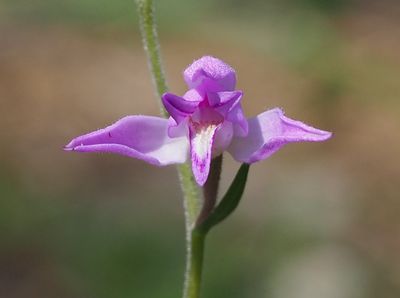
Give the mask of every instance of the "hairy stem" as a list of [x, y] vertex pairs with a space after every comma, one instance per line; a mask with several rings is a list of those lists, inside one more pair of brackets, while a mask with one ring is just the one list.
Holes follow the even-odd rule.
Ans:
[[162, 115], [168, 118], [168, 114], [164, 108], [161, 102], [161, 97], [167, 90], [167, 86], [165, 77], [164, 72], [161, 61], [160, 48], [158, 38], [156, 25], [155, 18], [155, 13], [153, 0], [136, 0], [137, 7], [139, 16], [140, 27], [143, 45], [147, 56], [149, 66], [152, 76], [153, 82], [155, 87], [156, 95], [158, 101], [160, 105]]
[[201, 279], [203, 263], [204, 250], [206, 233], [196, 229], [192, 229], [190, 237], [190, 245], [189, 256], [187, 266], [186, 278], [185, 283], [184, 294], [183, 298], [199, 298], [200, 296]]
[[[202, 265], [204, 242], [204, 235], [198, 233], [194, 231], [195, 222], [199, 212], [199, 197], [198, 188], [193, 178], [190, 164], [178, 165], [178, 170], [184, 201], [186, 232], [187, 255], [186, 260], [187, 263], [185, 277], [184, 298], [197, 298], [199, 294]], [[152, 0], [136, 0], [139, 16], [142, 39], [153, 81], [155, 86], [157, 99], [161, 107], [161, 112], [163, 116], [168, 117], [168, 114], [163, 107], [160, 99], [163, 93], [167, 92], [167, 86], [161, 60], [160, 49], [155, 22], [154, 8], [154, 4]]]

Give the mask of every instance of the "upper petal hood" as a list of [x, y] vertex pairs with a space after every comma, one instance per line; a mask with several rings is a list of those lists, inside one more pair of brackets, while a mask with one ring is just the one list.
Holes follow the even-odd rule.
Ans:
[[105, 128], [73, 139], [64, 149], [82, 152], [102, 152], [115, 153], [143, 160], [151, 164], [160, 166], [185, 162], [188, 156], [189, 144], [186, 134], [175, 138], [170, 138], [167, 133], [168, 125], [168, 120], [156, 117], [146, 116], [128, 116], [121, 119], [114, 124]]
[[235, 89], [236, 81], [236, 75], [234, 69], [230, 66], [222, 61], [216, 58], [209, 56], [205, 56], [193, 62], [184, 72], [184, 78], [189, 88], [196, 88], [208, 92], [231, 91]]
[[249, 129], [247, 137], [238, 137], [234, 138], [228, 150], [235, 159], [241, 162], [249, 163], [253, 163], [267, 158], [287, 143], [298, 142], [313, 142], [324, 141], [330, 138], [332, 134], [329, 132], [317, 129], [295, 120], [285, 117], [281, 109], [276, 108], [265, 112], [254, 118], [248, 119]]

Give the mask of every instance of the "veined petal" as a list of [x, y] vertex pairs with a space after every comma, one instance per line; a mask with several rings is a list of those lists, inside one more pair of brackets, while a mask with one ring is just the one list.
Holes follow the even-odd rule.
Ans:
[[233, 68], [222, 61], [216, 58], [209, 56], [205, 56], [193, 62], [184, 72], [184, 77], [185, 81], [190, 88], [198, 88], [203, 90], [216, 92], [221, 91], [230, 91], [234, 90], [236, 83], [236, 76], [235, 72]]
[[114, 124], [105, 128], [73, 139], [65, 148], [65, 150], [71, 150], [81, 152], [100, 152], [115, 153], [143, 160], [154, 165], [160, 166], [185, 162], [188, 154], [189, 144], [186, 135], [174, 138], [170, 138], [167, 133], [168, 127], [168, 120], [156, 117], [146, 116], [128, 116], [121, 119]]
[[177, 123], [179, 123], [189, 115], [193, 113], [199, 105], [200, 101], [197, 101], [187, 100], [181, 97], [171, 93], [167, 93], [163, 94], [162, 99], [164, 105], [169, 114], [174, 118]]
[[215, 124], [205, 125], [204, 126], [196, 123], [192, 123], [190, 127], [190, 145], [192, 165], [192, 170], [196, 181], [200, 186], [204, 185], [208, 177], [210, 168], [210, 164], [212, 156], [212, 148], [214, 140], [215, 132], [218, 127], [219, 126]]
[[254, 118], [248, 119], [249, 131], [247, 137], [235, 137], [232, 142], [228, 150], [235, 159], [241, 162], [249, 163], [253, 163], [267, 158], [278, 150], [287, 143], [298, 142], [313, 142], [324, 141], [330, 138], [332, 134], [329, 132], [317, 129], [295, 120], [285, 117], [281, 109], [275, 108], [261, 114]]

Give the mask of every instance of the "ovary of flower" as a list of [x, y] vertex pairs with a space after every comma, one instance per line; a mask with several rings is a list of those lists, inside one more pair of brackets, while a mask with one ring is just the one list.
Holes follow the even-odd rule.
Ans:
[[193, 62], [184, 72], [184, 78], [189, 89], [182, 97], [171, 93], [165, 93], [162, 97], [163, 104], [170, 115], [170, 119], [148, 116], [128, 116], [121, 119], [114, 124], [103, 129], [75, 138], [64, 149], [82, 152], [107, 152], [119, 154], [143, 160], [151, 164], [161, 166], [186, 162], [189, 155], [194, 176], [198, 184], [202, 186], [206, 181], [209, 173], [211, 158], [227, 150], [238, 162], [253, 163], [267, 158], [286, 144], [294, 142], [314, 142], [328, 140], [332, 133], [311, 127], [303, 123], [289, 118], [278, 108], [266, 111], [253, 118], [247, 119], [244, 115], [241, 105], [242, 91], [235, 90], [236, 80], [236, 74], [233, 68], [217, 58], [206, 56]]

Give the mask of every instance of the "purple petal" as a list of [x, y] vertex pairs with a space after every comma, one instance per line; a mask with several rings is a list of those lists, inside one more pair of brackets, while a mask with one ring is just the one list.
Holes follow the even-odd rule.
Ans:
[[204, 100], [205, 98], [205, 93], [200, 91], [196, 89], [190, 89], [182, 96], [185, 100], [190, 101], [200, 102]]
[[247, 136], [249, 128], [248, 127], [248, 121], [245, 116], [240, 102], [233, 106], [232, 108], [229, 112], [229, 113], [226, 119], [234, 124], [234, 132], [235, 136], [243, 137]]
[[188, 118], [183, 120], [178, 124], [172, 117], [169, 117], [168, 121], [168, 135], [170, 138], [174, 138], [178, 137], [185, 136], [188, 138], [189, 138], [189, 130], [188, 126], [189, 120]]
[[189, 115], [193, 113], [199, 105], [200, 101], [193, 101], [187, 100], [181, 97], [171, 93], [167, 93], [163, 94], [162, 99], [164, 105], [169, 114], [174, 118], [177, 123], [179, 123], [183, 120]]
[[205, 56], [193, 62], [184, 72], [184, 78], [189, 88], [198, 88], [203, 90], [216, 92], [221, 91], [230, 91], [234, 90], [236, 83], [236, 77], [234, 69], [222, 61], [216, 58], [209, 56]]
[[81, 152], [100, 152], [115, 153], [143, 160], [151, 164], [159, 166], [185, 162], [187, 158], [189, 146], [187, 136], [182, 136], [175, 138], [170, 138], [167, 134], [168, 124], [168, 120], [156, 117], [146, 116], [129, 116], [121, 119], [114, 124], [105, 128], [73, 139], [65, 148], [65, 150], [71, 150]]
[[243, 92], [239, 90], [234, 90], [236, 91], [229, 91], [215, 92], [210, 92], [207, 94], [209, 105], [214, 108], [219, 108], [221, 113], [222, 111], [224, 115], [230, 110], [230, 109], [240, 101], [243, 94]]
[[215, 132], [219, 125], [212, 125], [202, 126], [198, 124], [192, 124], [190, 128], [190, 143], [192, 166], [192, 170], [196, 181], [200, 186], [204, 185], [208, 177], [210, 168], [210, 164], [212, 155], [212, 149], [214, 138]]
[[330, 138], [332, 134], [329, 132], [317, 129], [295, 120], [285, 117], [281, 109], [275, 108], [261, 114], [254, 118], [249, 119], [249, 131], [247, 137], [235, 137], [232, 142], [228, 150], [236, 160], [241, 162], [252, 163], [265, 159], [277, 151], [283, 146], [288, 143], [297, 142], [313, 142], [324, 141]]
[[233, 125], [231, 122], [225, 121], [223, 123], [219, 125], [215, 133], [212, 150], [212, 158], [219, 155], [220, 154], [228, 148], [232, 140], [234, 132]]
[[202, 123], [203, 125], [210, 124], [219, 124], [223, 122], [224, 121], [224, 117], [214, 109], [210, 107], [201, 107], [195, 111], [191, 116], [190, 119], [192, 123]]
[[242, 91], [237, 90], [235, 91], [221, 92], [210, 94], [209, 99], [210, 105], [214, 106], [215, 110], [222, 114], [226, 119], [234, 124], [234, 129], [235, 135], [240, 136], [246, 136], [248, 132], [248, 124], [243, 112], [242, 107], [240, 102], [243, 94]]

